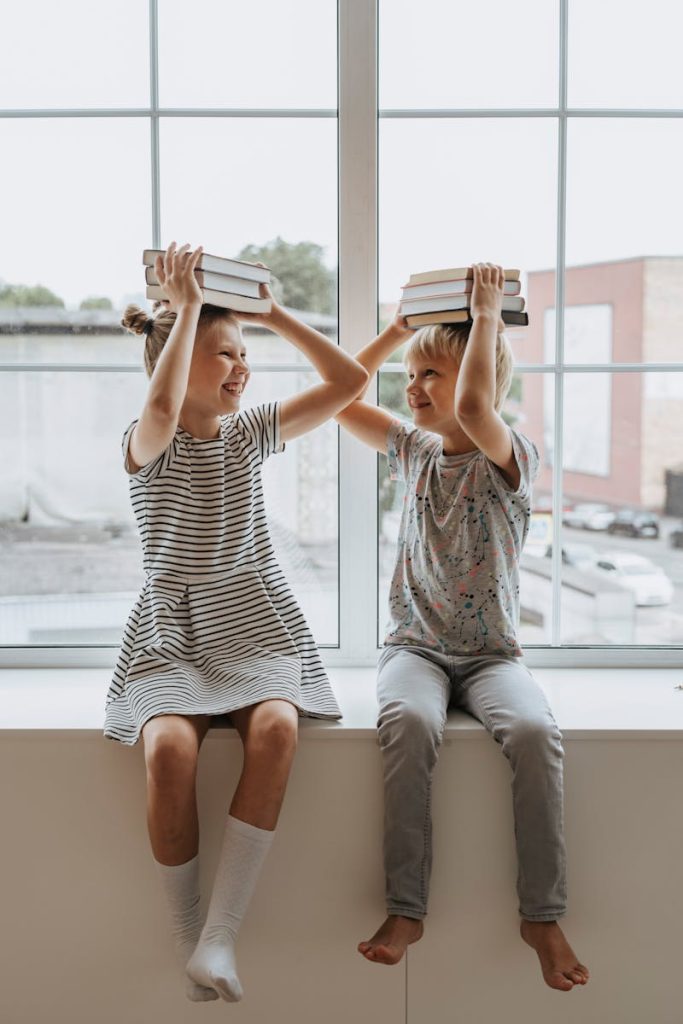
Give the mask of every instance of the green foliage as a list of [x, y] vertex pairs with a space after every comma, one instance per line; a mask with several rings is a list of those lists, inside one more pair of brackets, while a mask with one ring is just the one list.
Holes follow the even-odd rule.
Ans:
[[279, 236], [262, 246], [252, 245], [245, 246], [238, 255], [239, 259], [263, 263], [270, 268], [275, 280], [273, 289], [276, 299], [286, 305], [298, 310], [333, 314], [336, 310], [336, 272], [325, 266], [323, 259], [323, 247], [311, 242], [288, 243]]
[[41, 285], [28, 286], [24, 285], [0, 285], [0, 307], [23, 307], [27, 306], [58, 307], [63, 308], [65, 304], [62, 299], [57, 296], [47, 288]]
[[112, 310], [113, 306], [112, 301], [106, 297], [86, 297], [80, 304], [79, 309], [82, 310], [98, 310], [96, 309]]

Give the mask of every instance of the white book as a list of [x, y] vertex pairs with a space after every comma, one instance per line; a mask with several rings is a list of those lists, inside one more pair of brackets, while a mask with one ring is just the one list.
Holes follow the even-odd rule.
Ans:
[[[202, 288], [202, 302], [238, 312], [270, 313], [272, 303], [270, 299], [259, 299], [242, 296], [212, 289]], [[165, 300], [165, 296], [161, 287], [157, 285], [147, 285], [146, 292], [146, 297], [151, 300]]]
[[[203, 252], [200, 257], [196, 269], [219, 273], [232, 275], [254, 281], [269, 283], [270, 279], [270, 269], [260, 267], [255, 264], [230, 258], [219, 257]], [[145, 266], [154, 266], [155, 260], [158, 255], [165, 255], [165, 250], [151, 249], [144, 249], [142, 261]]]
[[[460, 279], [417, 285], [406, 284], [403, 288], [402, 297], [405, 301], [424, 297], [429, 298], [447, 294], [468, 294], [472, 292], [474, 284], [473, 279]], [[519, 294], [521, 290], [521, 283], [517, 281], [504, 281], [504, 294], [513, 296]]]
[[[260, 283], [232, 276], [199, 270], [195, 270], [195, 275], [200, 287], [256, 298], [260, 298]], [[146, 266], [145, 271], [146, 283], [150, 285], [160, 285], [154, 267]]]
[[[411, 314], [427, 313], [445, 310], [457, 310], [471, 307], [471, 294], [461, 294], [459, 295], [447, 295], [430, 298], [423, 298], [410, 301], [402, 301], [400, 305], [400, 314], [404, 316]], [[524, 298], [520, 296], [514, 297], [508, 296], [503, 298], [502, 309], [508, 311], [523, 311], [525, 303]]]

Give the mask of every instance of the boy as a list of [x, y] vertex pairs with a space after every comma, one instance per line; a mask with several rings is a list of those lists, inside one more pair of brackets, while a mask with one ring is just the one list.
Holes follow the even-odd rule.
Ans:
[[430, 326], [413, 333], [400, 315], [356, 357], [371, 377], [394, 350], [412, 336], [405, 358], [409, 381], [406, 391], [415, 426], [407, 426], [359, 397], [336, 418], [357, 437], [388, 456], [392, 476], [400, 472], [406, 483], [406, 497], [390, 594], [390, 628], [378, 663], [379, 740], [383, 755], [385, 795], [385, 865], [388, 917], [372, 938], [357, 949], [372, 962], [394, 964], [423, 933], [431, 864], [430, 787], [449, 703], [460, 706], [482, 722], [501, 746], [512, 767], [522, 937], [538, 954], [545, 982], [564, 992], [586, 983], [590, 974], [573, 953], [557, 921], [566, 911], [561, 738], [545, 696], [521, 661], [516, 631], [519, 614], [519, 558], [529, 525], [531, 483], [538, 470], [538, 453], [532, 442], [506, 425], [499, 413], [511, 382], [512, 360], [501, 319], [504, 273], [501, 267], [481, 263], [473, 268], [472, 327]]

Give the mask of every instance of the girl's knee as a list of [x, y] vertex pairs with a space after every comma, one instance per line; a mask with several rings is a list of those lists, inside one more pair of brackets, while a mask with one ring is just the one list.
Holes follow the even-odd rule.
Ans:
[[192, 724], [179, 716], [161, 716], [147, 723], [143, 730], [145, 759], [148, 775], [160, 782], [169, 781], [196, 770], [199, 746], [196, 732]]
[[251, 749], [265, 750], [270, 753], [281, 754], [292, 752], [296, 749], [298, 737], [298, 712], [294, 706], [283, 701], [276, 702], [265, 702], [254, 710], [247, 735], [247, 746]]

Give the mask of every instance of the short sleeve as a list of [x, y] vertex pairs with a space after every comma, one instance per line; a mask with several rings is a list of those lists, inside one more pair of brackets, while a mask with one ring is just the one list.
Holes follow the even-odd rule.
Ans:
[[[527, 498], [531, 493], [532, 485], [538, 474], [540, 466], [539, 454], [535, 443], [524, 435], [510, 428], [510, 433], [513, 450], [520, 473], [520, 481], [518, 487], [513, 493], [523, 498]], [[502, 477], [499, 468], [495, 467], [498, 473]], [[506, 483], [507, 490], [511, 489]]]
[[396, 419], [392, 419], [387, 435], [387, 454], [390, 479], [395, 480], [401, 479], [405, 480], [409, 479], [412, 448], [419, 432], [415, 427]]
[[280, 402], [272, 402], [241, 411], [235, 417], [235, 425], [247, 436], [259, 453], [263, 461], [272, 454], [284, 452], [285, 446], [280, 437]]
[[131, 472], [129, 468], [129, 447], [134, 428], [139, 420], [135, 419], [128, 427], [124, 433], [122, 441], [122, 451], [125, 471], [131, 480], [139, 480], [145, 483], [149, 483], [155, 479], [172, 464], [175, 447], [175, 437], [170, 445], [155, 458], [135, 472]]

